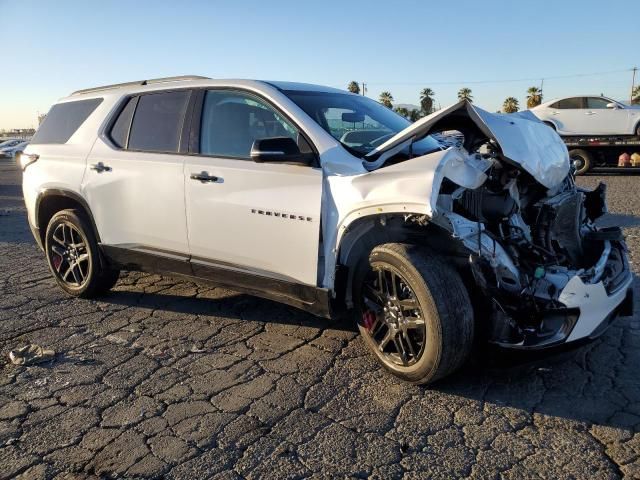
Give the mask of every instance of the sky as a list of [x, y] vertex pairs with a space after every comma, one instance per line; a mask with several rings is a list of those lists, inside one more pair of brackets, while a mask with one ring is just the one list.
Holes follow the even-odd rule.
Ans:
[[492, 112], [500, 108], [505, 97], [514, 96], [525, 106], [527, 87], [540, 85], [544, 77], [544, 99], [580, 94], [601, 94], [628, 101], [634, 65], [640, 67], [640, 54], [635, 23], [637, 0], [563, 0], [528, 2], [510, 0], [406, 1], [351, 0], [293, 1], [235, 1], [0, 0], [0, 60], [4, 74], [0, 75], [0, 129], [36, 127], [38, 113], [46, 113], [51, 105], [74, 90], [107, 84], [176, 75], [195, 74], [218, 78], [246, 78], [299, 81], [344, 88], [352, 80], [368, 83], [368, 96], [377, 99], [381, 91], [389, 90], [397, 103], [419, 104], [419, 91], [426, 86], [435, 91], [436, 105], [446, 106], [456, 101], [459, 88], [470, 87], [476, 104]]

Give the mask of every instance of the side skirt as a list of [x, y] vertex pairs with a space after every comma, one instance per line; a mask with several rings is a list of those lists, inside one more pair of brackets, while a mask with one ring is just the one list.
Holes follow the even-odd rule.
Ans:
[[190, 257], [145, 247], [129, 248], [101, 244], [100, 247], [103, 254], [111, 263], [122, 269], [177, 276], [190, 281], [225, 287], [233, 290], [290, 305], [321, 317], [331, 318], [330, 298], [329, 290], [273, 278], [240, 269], [204, 261], [192, 262]]

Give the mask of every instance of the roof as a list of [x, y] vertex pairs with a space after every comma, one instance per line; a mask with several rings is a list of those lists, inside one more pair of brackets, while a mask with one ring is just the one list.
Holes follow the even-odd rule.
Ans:
[[320, 85], [306, 83], [283, 81], [264, 81], [262, 82], [267, 83], [283, 91], [307, 91], [318, 92], [341, 93], [350, 93], [348, 91]]
[[208, 86], [227, 86], [232, 85], [245, 86], [259, 84], [265, 84], [283, 91], [284, 90], [347, 93], [346, 91], [312, 84], [292, 82], [270, 81], [235, 79], [212, 79], [208, 77], [193, 75], [180, 76], [151, 79], [128, 82], [94, 87], [75, 91], [68, 97], [69, 99], [85, 95], [89, 96], [102, 95], [110, 93], [122, 93], [122, 91], [132, 91], [151, 90], [161, 88], [170, 85], [171, 87]]

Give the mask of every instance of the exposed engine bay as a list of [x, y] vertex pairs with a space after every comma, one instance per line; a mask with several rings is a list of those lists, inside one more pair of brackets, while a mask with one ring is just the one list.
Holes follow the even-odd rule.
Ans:
[[581, 295], [579, 289], [572, 292], [568, 285], [574, 277], [586, 285], [601, 284], [608, 295], [625, 285], [630, 278], [621, 229], [617, 227], [598, 228], [594, 222], [606, 212], [604, 184], [592, 191], [587, 191], [576, 186], [570, 173], [556, 188], [547, 189], [526, 173], [504, 161], [493, 144], [482, 145], [485, 154], [475, 152], [476, 160], [486, 163], [486, 180], [476, 189], [466, 189], [446, 177], [440, 188], [433, 222], [445, 228], [462, 241], [469, 253], [468, 261], [474, 279], [492, 313], [492, 341], [511, 346], [544, 346], [566, 340], [572, 332], [580, 312], [572, 309], [563, 297]]
[[[418, 232], [422, 229], [427, 243], [435, 227], [457, 241], [445, 241], [448, 255], [470, 274], [470, 292], [483, 303], [482, 313], [492, 342], [514, 348], [540, 348], [598, 335], [617, 314], [631, 315], [632, 303], [630, 286], [632, 279], [622, 232], [619, 227], [600, 228], [595, 222], [606, 213], [605, 185], [601, 184], [592, 192], [576, 186], [566, 148], [555, 132], [528, 114], [500, 115], [490, 114], [466, 102], [462, 102], [425, 118], [386, 142], [369, 155], [367, 169], [374, 170], [370, 175], [386, 175], [387, 181], [403, 185], [405, 180], [400, 173], [428, 166], [431, 158], [435, 166], [429, 177], [432, 184], [426, 214], [406, 214], [404, 224]], [[406, 157], [407, 146], [426, 135], [454, 129], [462, 139], [459, 145], [446, 144], [445, 151], [411, 159]], [[376, 191], [373, 182], [365, 175], [351, 182], [356, 186], [365, 185], [368, 196], [374, 199]], [[405, 186], [405, 197], [410, 189]]]

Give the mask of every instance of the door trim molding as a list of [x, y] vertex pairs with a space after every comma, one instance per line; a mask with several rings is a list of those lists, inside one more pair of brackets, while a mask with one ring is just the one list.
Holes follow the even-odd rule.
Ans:
[[178, 276], [190, 281], [203, 282], [286, 304], [325, 318], [331, 318], [330, 293], [328, 289], [302, 284], [282, 278], [277, 278], [260, 271], [251, 271], [240, 266], [183, 254], [142, 245], [127, 244], [123, 245], [113, 245], [99, 244], [103, 254], [110, 262], [123, 269]]

